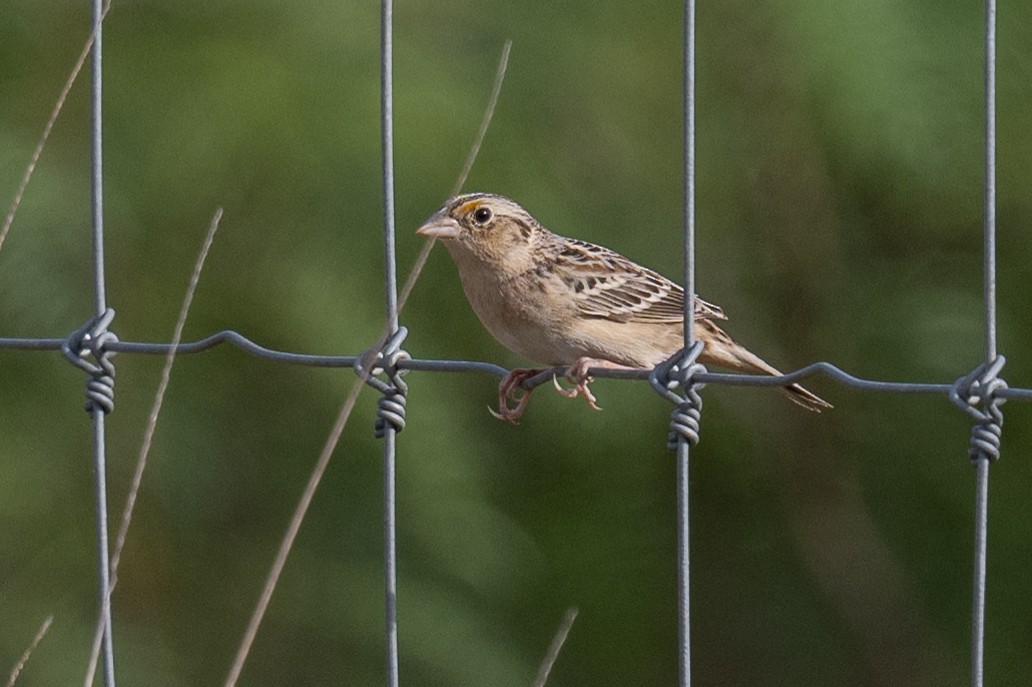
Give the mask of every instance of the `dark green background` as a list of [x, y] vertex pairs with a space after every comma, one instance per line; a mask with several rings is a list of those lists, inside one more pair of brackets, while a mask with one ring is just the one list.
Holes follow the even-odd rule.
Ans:
[[[977, 2], [733, 2], [703, 3], [699, 10], [698, 289], [728, 312], [732, 335], [784, 369], [825, 358], [865, 378], [951, 383], [982, 358], [982, 5]], [[105, 27], [105, 156], [108, 293], [122, 340], [167, 341], [206, 225], [218, 205], [226, 211], [185, 331], [188, 340], [231, 327], [272, 348], [352, 354], [372, 344], [383, 319], [379, 114], [379, 9], [375, 2], [116, 2]], [[768, 389], [707, 387], [702, 443], [692, 455], [692, 672], [697, 685], [963, 685], [968, 680], [974, 475], [966, 456], [970, 420], [942, 397], [873, 395], [817, 378], [808, 384], [837, 407], [821, 416], [805, 413]], [[581, 609], [549, 685], [670, 685], [677, 676], [674, 461], [664, 447], [669, 405], [642, 382], [598, 381], [601, 414], [542, 388], [519, 427], [491, 419], [495, 377], [411, 373], [409, 427], [398, 439], [400, 677], [404, 685], [529, 685], [567, 606]], [[466, 188], [509, 194], [557, 232], [602, 243], [674, 277], [681, 273], [681, 8], [678, 2], [399, 2], [395, 9], [395, 113], [399, 266], [405, 275], [421, 243], [412, 230], [445, 199], [475, 133], [505, 38], [515, 44], [497, 114]], [[116, 654], [121, 685], [208, 685], [223, 681], [287, 522], [354, 374], [275, 364], [226, 348], [177, 361], [114, 597]], [[95, 613], [90, 424], [81, 409], [83, 375], [55, 353], [2, 351], [0, 365], [0, 672], [4, 676], [48, 613], [55, 623], [18, 682], [21, 686], [81, 684]], [[310, 511], [242, 677], [246, 685], [383, 685], [380, 444], [372, 436], [374, 393], [361, 400]], [[64, 336], [90, 315], [88, 90], [85, 71], [58, 122], [0, 257], [0, 336]], [[1011, 385], [1030, 386], [1032, 215], [1032, 5], [1003, 0], [999, 36], [999, 335]], [[990, 493], [987, 684], [1018, 684], [1032, 672], [1030, 409], [1012, 401]], [[0, 205], [8, 205], [58, 91], [89, 31], [87, 3], [15, 1], [0, 6]], [[468, 308], [446, 252], [437, 248], [402, 318], [413, 356], [521, 363], [487, 335]], [[120, 355], [109, 451], [112, 512], [120, 512], [162, 363], [159, 358]]]

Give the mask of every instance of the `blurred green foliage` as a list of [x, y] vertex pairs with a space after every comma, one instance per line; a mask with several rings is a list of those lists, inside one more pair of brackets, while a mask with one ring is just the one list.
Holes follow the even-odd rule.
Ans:
[[[699, 6], [698, 279], [700, 293], [725, 307], [734, 336], [786, 369], [824, 358], [871, 379], [950, 382], [975, 367], [982, 355], [982, 6], [975, 2], [732, 2]], [[105, 144], [108, 292], [122, 340], [168, 340], [203, 232], [217, 205], [226, 213], [186, 328], [188, 340], [231, 327], [272, 348], [350, 354], [371, 345], [383, 320], [379, 113], [379, 11], [375, 2], [184, 1], [114, 3], [105, 28]], [[973, 481], [965, 453], [970, 422], [943, 398], [880, 396], [815, 379], [810, 386], [838, 406], [821, 417], [803, 413], [770, 390], [708, 387], [702, 443], [692, 456], [692, 623], [695, 685], [959, 685], [967, 682]], [[674, 462], [664, 447], [668, 406], [642, 383], [597, 381], [602, 414], [541, 389], [519, 427], [491, 419], [495, 378], [411, 373], [409, 426], [398, 441], [400, 676], [409, 685], [528, 685], [567, 606], [581, 609], [549, 685], [658, 685], [676, 682]], [[514, 196], [555, 231], [606, 244], [673, 277], [681, 272], [681, 3], [522, 3], [450, 1], [395, 6], [395, 113], [399, 265], [404, 275], [421, 244], [411, 231], [445, 199], [476, 131], [504, 39], [515, 42], [501, 102], [467, 187]], [[293, 368], [222, 349], [177, 360], [114, 598], [117, 669], [123, 684], [218, 685], [225, 675], [302, 486], [354, 376], [349, 371]], [[54, 353], [0, 352], [0, 671], [13, 664], [46, 614], [56, 621], [19, 680], [22, 686], [77, 684], [83, 674], [95, 616], [90, 426], [82, 410], [82, 375]], [[303, 527], [243, 676], [248, 685], [383, 685], [380, 444], [372, 437], [373, 393], [361, 401]], [[88, 90], [84, 72], [59, 119], [0, 257], [0, 336], [65, 336], [90, 313]], [[1030, 386], [1032, 177], [1032, 8], [1004, 0], [999, 14], [999, 337], [1011, 385]], [[58, 91], [89, 31], [88, 3], [13, 1], [0, 6], [0, 198], [9, 203]], [[1032, 595], [1028, 594], [1032, 425], [1026, 405], [1012, 402], [990, 499], [987, 684], [1017, 684], [1032, 671]], [[453, 266], [438, 249], [402, 317], [414, 356], [519, 362], [485, 333], [464, 301]], [[118, 356], [118, 405], [109, 420], [111, 512], [120, 512], [162, 360]]]

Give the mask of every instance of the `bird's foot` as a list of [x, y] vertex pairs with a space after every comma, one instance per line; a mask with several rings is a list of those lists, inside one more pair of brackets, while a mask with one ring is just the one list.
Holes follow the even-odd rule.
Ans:
[[[529, 401], [532, 390], [522, 387], [523, 382], [543, 371], [539, 369], [531, 369], [521, 368], [512, 370], [499, 384], [499, 411], [489, 408], [489, 412], [495, 417], [515, 424], [522, 415]], [[516, 402], [510, 406], [510, 401]]]
[[582, 395], [590, 407], [597, 411], [602, 409], [597, 404], [597, 400], [588, 386], [593, 379], [587, 372], [591, 367], [620, 367], [608, 361], [585, 357], [581, 357], [569, 368], [564, 376], [570, 383], [574, 384], [574, 388], [565, 388], [559, 384], [557, 377], [553, 376], [553, 383], [557, 391], [568, 398], [575, 398]]

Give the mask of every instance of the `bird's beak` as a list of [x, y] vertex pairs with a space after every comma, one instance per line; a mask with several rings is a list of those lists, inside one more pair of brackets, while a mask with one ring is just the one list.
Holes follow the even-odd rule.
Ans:
[[460, 227], [457, 221], [449, 217], [441, 218], [434, 217], [417, 229], [416, 233], [422, 236], [439, 239], [453, 239], [458, 237], [460, 232]]

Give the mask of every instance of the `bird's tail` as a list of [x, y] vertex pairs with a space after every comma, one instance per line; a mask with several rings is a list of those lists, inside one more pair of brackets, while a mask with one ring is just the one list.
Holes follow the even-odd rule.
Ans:
[[795, 383], [787, 387], [782, 387], [778, 389], [793, 402], [810, 411], [819, 413], [824, 409], [832, 409], [834, 406], [815, 394], [798, 384]]
[[[781, 372], [733, 340], [710, 320], [696, 320], [696, 336], [706, 344], [698, 360], [705, 364], [714, 364], [742, 373], [761, 373], [779, 377]], [[813, 412], [819, 412], [834, 406], [798, 384], [792, 384], [785, 387], [778, 387], [780, 391], [796, 404]]]

